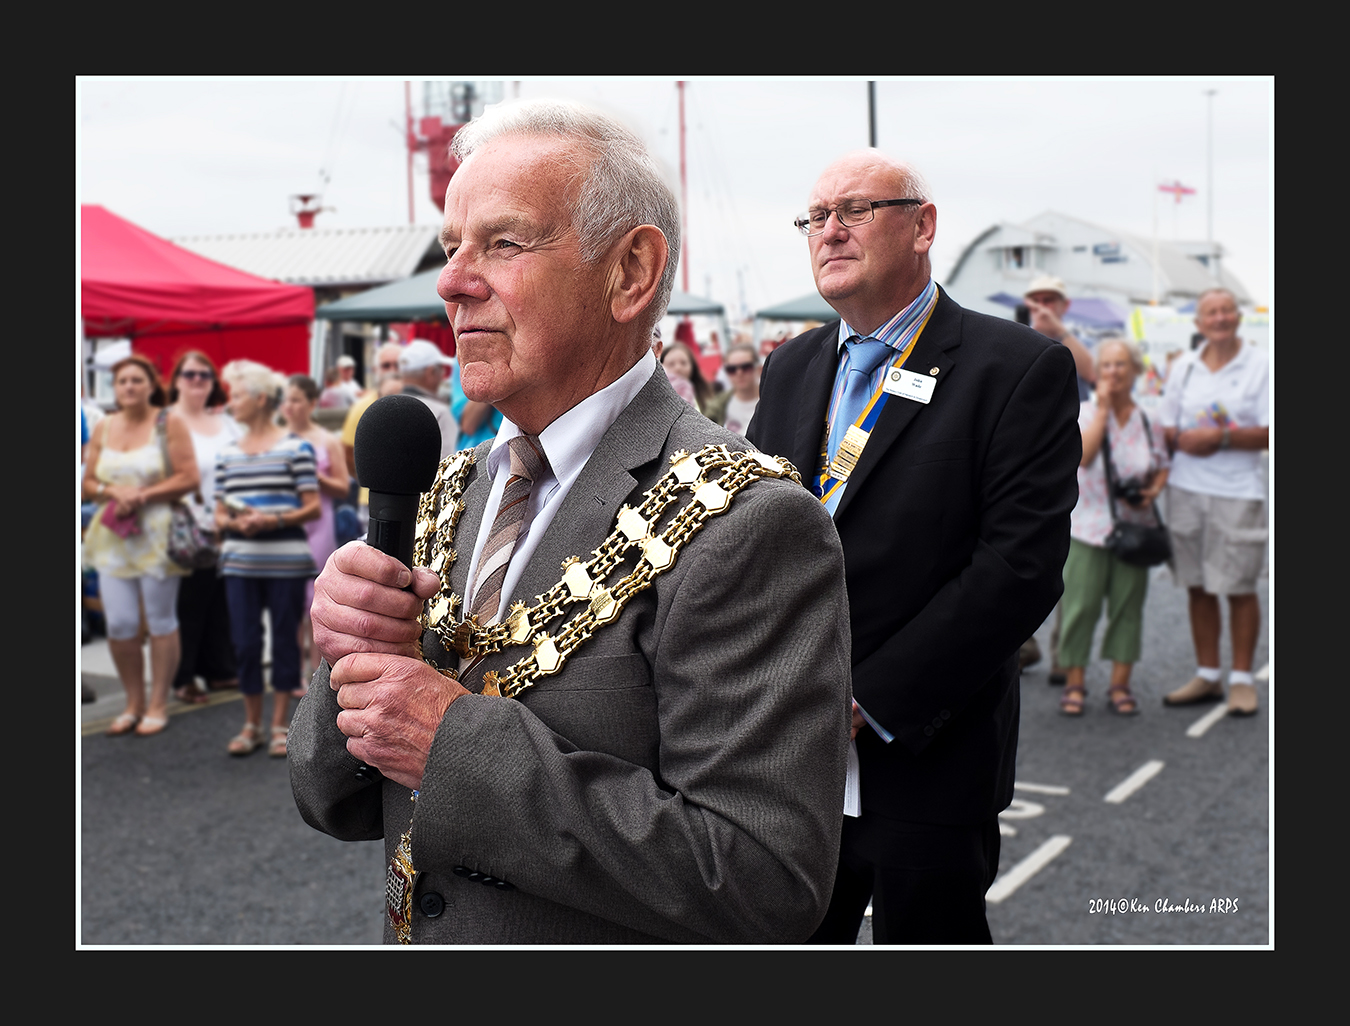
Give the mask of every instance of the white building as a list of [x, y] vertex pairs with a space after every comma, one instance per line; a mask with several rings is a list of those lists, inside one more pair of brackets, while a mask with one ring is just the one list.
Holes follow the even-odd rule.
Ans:
[[1241, 306], [1251, 308], [1252, 299], [1243, 285], [1222, 267], [1224, 249], [1215, 243], [1221, 275], [1217, 279], [1208, 266], [1207, 243], [1152, 240], [1116, 231], [1050, 210], [1020, 225], [998, 224], [979, 235], [961, 254], [944, 286], [956, 301], [969, 309], [1010, 318], [1032, 278], [1048, 273], [1065, 280], [1071, 300], [1103, 300], [1104, 304], [1079, 302], [1080, 310], [1113, 308], [1125, 320], [1135, 307], [1154, 305], [1187, 308], [1203, 290], [1221, 284], [1235, 293]]

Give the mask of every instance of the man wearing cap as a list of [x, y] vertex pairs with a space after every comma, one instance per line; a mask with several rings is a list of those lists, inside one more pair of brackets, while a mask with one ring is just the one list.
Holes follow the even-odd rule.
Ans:
[[335, 385], [346, 398], [346, 404], [349, 406], [358, 400], [364, 391], [362, 385], [355, 377], [355, 361], [352, 356], [345, 354], [338, 357], [336, 364], [339, 374], [339, 380]]
[[297, 806], [308, 823], [345, 840], [385, 840], [387, 941], [424, 944], [536, 944], [803, 943], [825, 913], [836, 861], [849, 731], [849, 647], [842, 550], [828, 515], [786, 463], [710, 422], [675, 394], [652, 353], [653, 328], [669, 304], [681, 231], [678, 203], [640, 139], [612, 119], [575, 104], [540, 100], [494, 105], [456, 133], [441, 241], [448, 259], [436, 286], [455, 331], [465, 394], [503, 413], [496, 438], [443, 460], [419, 508], [415, 569], [358, 542], [337, 550], [315, 584], [315, 643], [326, 659], [296, 714], [287, 754]]
[[1044, 335], [1064, 345], [1073, 355], [1078, 382], [1079, 401], [1084, 402], [1091, 397], [1096, 380], [1095, 362], [1087, 346], [1067, 328], [1063, 319], [1071, 304], [1065, 284], [1060, 278], [1043, 274], [1032, 281], [1023, 298], [1028, 310], [1030, 326]]
[[822, 173], [797, 224], [805, 239], [818, 292], [841, 316], [774, 349], [761, 373], [760, 399], [747, 436], [753, 444], [792, 459], [832, 517], [844, 548], [850, 614], [855, 746], [833, 897], [815, 943], [854, 944], [869, 900], [876, 944], [989, 944], [984, 895], [997, 874], [1000, 838], [997, 814], [1011, 803], [1019, 719], [1018, 646], [1044, 619], [1060, 595], [1081, 451], [1073, 361], [1064, 348], [1014, 322], [962, 310], [932, 280], [930, 256], [938, 216], [927, 185], [913, 168], [870, 149], [843, 156]]
[[433, 412], [441, 431], [441, 452], [442, 458], [458, 449], [459, 430], [449, 404], [440, 398], [439, 390], [453, 361], [434, 344], [424, 339], [415, 339], [400, 351], [399, 366], [403, 387], [403, 393], [415, 396]]

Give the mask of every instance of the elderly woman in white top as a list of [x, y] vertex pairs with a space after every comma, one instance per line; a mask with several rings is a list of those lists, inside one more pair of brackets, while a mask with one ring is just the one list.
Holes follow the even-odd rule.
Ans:
[[1195, 323], [1206, 340], [1198, 350], [1184, 354], [1169, 370], [1160, 414], [1173, 455], [1173, 472], [1168, 492], [1168, 513], [1174, 551], [1173, 569], [1177, 582], [1188, 589], [1190, 622], [1197, 661], [1196, 676], [1163, 699], [1166, 705], [1181, 705], [1220, 700], [1224, 697], [1220, 668], [1221, 594], [1228, 598], [1232, 653], [1228, 693], [1228, 713], [1249, 716], [1258, 710], [1252, 667], [1261, 622], [1256, 582], [1264, 565], [1267, 535], [1266, 488], [1260, 452], [1269, 446], [1269, 360], [1266, 353], [1238, 337], [1241, 314], [1231, 291], [1211, 288], [1198, 298]]
[[1067, 674], [1060, 711], [1069, 716], [1082, 715], [1086, 695], [1085, 675], [1095, 628], [1106, 602], [1107, 627], [1101, 646], [1101, 657], [1113, 661], [1107, 707], [1117, 714], [1132, 715], [1139, 710], [1130, 687], [1132, 669], [1142, 650], [1142, 612], [1148, 584], [1148, 569], [1123, 562], [1103, 545], [1114, 527], [1106, 471], [1107, 448], [1117, 488], [1115, 507], [1117, 518], [1150, 525], [1157, 522], [1152, 509], [1168, 478], [1168, 459], [1161, 425], [1150, 423], [1131, 397], [1134, 383], [1144, 364], [1138, 348], [1122, 338], [1102, 340], [1097, 347], [1097, 379], [1095, 395], [1081, 405], [1082, 457], [1078, 474], [1079, 500], [1071, 516], [1070, 549], [1065, 565], [1059, 662]]

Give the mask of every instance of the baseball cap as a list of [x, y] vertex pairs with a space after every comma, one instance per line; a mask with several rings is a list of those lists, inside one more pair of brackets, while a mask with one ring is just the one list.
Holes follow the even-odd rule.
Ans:
[[1063, 298], [1068, 299], [1066, 286], [1062, 279], [1048, 275], [1043, 275], [1034, 279], [1024, 292], [1024, 297], [1040, 292], [1055, 292]]
[[418, 371], [437, 364], [448, 366], [453, 365], [453, 359], [442, 352], [434, 343], [418, 338], [409, 343], [402, 350], [399, 357], [399, 367], [401, 372], [411, 372]]
[[355, 367], [356, 364], [354, 358], [345, 354], [338, 357], [336, 361], [336, 367]]

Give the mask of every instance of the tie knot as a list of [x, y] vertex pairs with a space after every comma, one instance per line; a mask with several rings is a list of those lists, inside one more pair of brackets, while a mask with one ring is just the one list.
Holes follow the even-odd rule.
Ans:
[[887, 358], [893, 351], [890, 346], [874, 338], [865, 338], [858, 340], [851, 340], [848, 344], [850, 359], [850, 369], [870, 376]]
[[508, 444], [510, 455], [510, 469], [512, 474], [535, 483], [548, 472], [549, 463], [540, 443], [538, 436], [520, 435], [509, 439]]

